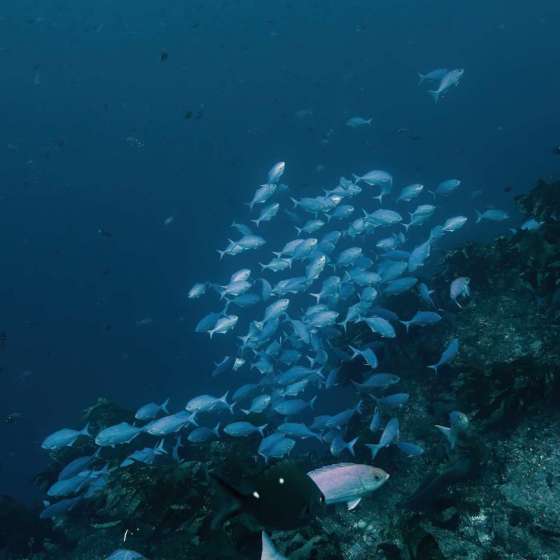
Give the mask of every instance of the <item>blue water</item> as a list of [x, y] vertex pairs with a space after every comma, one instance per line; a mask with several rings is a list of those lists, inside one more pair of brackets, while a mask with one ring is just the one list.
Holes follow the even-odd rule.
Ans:
[[[0, 4], [0, 69], [1, 75], [0, 178], [0, 329], [8, 337], [0, 352], [0, 420], [17, 411], [24, 416], [12, 424], [0, 423], [0, 491], [30, 501], [38, 496], [29, 479], [47, 463], [39, 445], [45, 435], [64, 425], [80, 425], [80, 411], [102, 395], [130, 407], [171, 396], [178, 406], [202, 389], [219, 394], [228, 382], [207, 380], [211, 362], [222, 357], [226, 341], [213, 343], [192, 331], [197, 320], [209, 310], [206, 303], [186, 303], [186, 291], [195, 281], [229, 277], [233, 265], [218, 261], [216, 249], [225, 247], [232, 218], [247, 216], [243, 206], [275, 161], [287, 161], [286, 181], [297, 197], [336, 184], [338, 177], [378, 167], [392, 171], [399, 185], [420, 180], [430, 186], [451, 175], [462, 178], [465, 186], [448, 211], [474, 207], [469, 193], [482, 188], [481, 207], [493, 205], [513, 212], [512, 197], [532, 187], [537, 178], [558, 175], [560, 158], [552, 153], [559, 139], [560, 50], [555, 36], [560, 25], [560, 5], [555, 0], [482, 2], [334, 0], [292, 1], [144, 1], [22, 0]], [[417, 72], [441, 66], [466, 68], [462, 83], [437, 105], [417, 83]], [[493, 224], [456, 235], [457, 243], [475, 235], [490, 239], [500, 230]], [[354, 115], [373, 116], [374, 128], [353, 130], [343, 124]], [[312, 115], [300, 120], [295, 112], [312, 109]], [[145, 317], [153, 319], [150, 325], [136, 326]]]

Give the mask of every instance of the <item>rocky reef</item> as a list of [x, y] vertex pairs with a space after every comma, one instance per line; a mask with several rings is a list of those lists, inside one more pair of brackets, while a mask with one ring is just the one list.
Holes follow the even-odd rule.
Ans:
[[[449, 303], [449, 283], [460, 275], [471, 278], [472, 297], [462, 307], [446, 313], [446, 320], [430, 331], [414, 330], [405, 351], [397, 346], [385, 358], [401, 373], [411, 395], [402, 429], [427, 450], [421, 457], [409, 458], [390, 447], [379, 454], [375, 464], [391, 473], [390, 481], [351, 512], [338, 505], [303, 529], [272, 534], [279, 551], [293, 560], [454, 560], [560, 560], [560, 221], [560, 183], [541, 183], [516, 201], [526, 215], [544, 223], [535, 229], [520, 229], [489, 244], [470, 244], [447, 253], [431, 282], [436, 304]], [[45, 521], [8, 498], [0, 499], [0, 560], [102, 560], [123, 543], [153, 560], [260, 558], [258, 529], [250, 519], [242, 516], [215, 530], [210, 523], [221, 499], [207, 473], [225, 465], [232, 471], [257, 472], [251, 449], [242, 442], [218, 441], [181, 455], [182, 462], [171, 461], [157, 466], [139, 464], [109, 472], [107, 485], [92, 499], [76, 505], [69, 514]], [[131, 414], [102, 399], [86, 412], [87, 419], [98, 428], [131, 418]], [[451, 410], [466, 412], [471, 423], [452, 450], [433, 424], [445, 425]], [[435, 362], [447, 341], [454, 336], [461, 340], [458, 358], [436, 376], [424, 365]], [[296, 457], [307, 469], [333, 460], [309, 454]], [[355, 462], [371, 462], [367, 449], [359, 448]], [[65, 451], [64, 463], [83, 452], [78, 448]], [[115, 466], [126, 456], [117, 449], [109, 459]], [[53, 481], [54, 471], [38, 476], [38, 483]], [[355, 430], [367, 430], [358, 423]]]

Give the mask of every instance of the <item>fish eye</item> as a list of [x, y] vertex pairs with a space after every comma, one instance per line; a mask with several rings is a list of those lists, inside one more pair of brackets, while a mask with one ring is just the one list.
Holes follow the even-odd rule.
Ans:
[[260, 494], [256, 491], [255, 490], [252, 494], [255, 499], [260, 499]]
[[285, 479], [281, 477], [281, 478], [278, 479], [279, 484], [283, 485], [285, 483]]

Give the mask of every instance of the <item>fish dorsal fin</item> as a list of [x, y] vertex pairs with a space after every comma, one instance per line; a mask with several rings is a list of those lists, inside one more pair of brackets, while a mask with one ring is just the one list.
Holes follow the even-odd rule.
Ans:
[[210, 475], [224, 491], [233, 498], [240, 502], [244, 502], [246, 498], [245, 494], [237, 488], [231, 484], [220, 475], [215, 472], [210, 473]]
[[361, 498], [357, 498], [357, 499], [349, 501], [347, 504], [347, 510], [350, 511], [351, 511], [356, 508], [361, 501]]
[[308, 472], [307, 474], [320, 474], [324, 472], [332, 471], [334, 469], [344, 467], [356, 466], [356, 464], [354, 463], [337, 463], [339, 464], [326, 465], [328, 466], [321, 467]]

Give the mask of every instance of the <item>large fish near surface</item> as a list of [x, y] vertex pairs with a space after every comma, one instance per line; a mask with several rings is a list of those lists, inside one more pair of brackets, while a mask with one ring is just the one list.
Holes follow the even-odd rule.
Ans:
[[214, 526], [239, 513], [247, 513], [266, 529], [290, 530], [309, 524], [321, 511], [325, 503], [325, 498], [318, 486], [296, 463], [284, 462], [265, 469], [261, 475], [251, 480], [247, 480], [239, 487], [235, 486], [216, 473], [211, 474], [223, 491], [236, 501], [236, 507], [217, 517], [214, 521]]
[[389, 478], [389, 474], [383, 470], [369, 465], [348, 463], [340, 463], [313, 470], [306, 474], [315, 482], [325, 497], [326, 504], [346, 503], [349, 510], [354, 509], [360, 502], [363, 497], [379, 489]]

